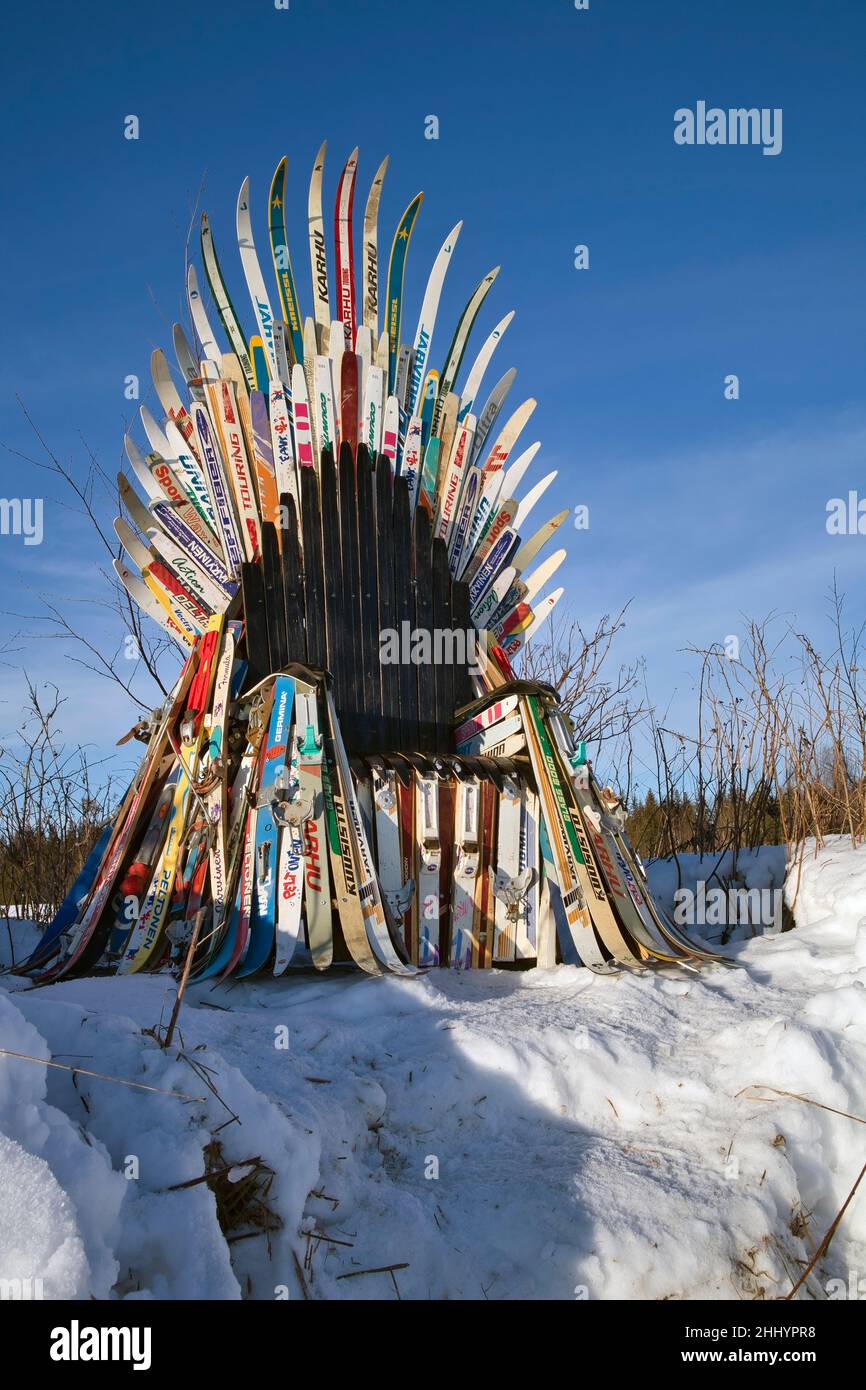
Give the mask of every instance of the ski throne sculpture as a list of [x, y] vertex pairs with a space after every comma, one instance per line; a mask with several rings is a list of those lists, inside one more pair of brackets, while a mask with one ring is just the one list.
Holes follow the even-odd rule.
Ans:
[[599, 787], [551, 688], [515, 679], [511, 664], [563, 593], [544, 593], [566, 553], [541, 554], [569, 514], [563, 510], [532, 530], [526, 522], [556, 475], [523, 485], [540, 445], [516, 449], [536, 402], [504, 410], [516, 373], [508, 370], [483, 398], [480, 385], [513, 314], [496, 324], [462, 376], [469, 335], [499, 271], [483, 275], [461, 314], [440, 371], [432, 370], [430, 351], [443, 283], [462, 225], [453, 227], [435, 259], [412, 338], [403, 337], [403, 269], [422, 194], [410, 201], [393, 238], [386, 276], [379, 277], [378, 216], [386, 159], [374, 178], [364, 213], [359, 301], [355, 296], [353, 205], [357, 150], [343, 168], [335, 197], [333, 262], [327, 254], [322, 207], [324, 144], [315, 161], [307, 202], [313, 314], [303, 318], [285, 232], [286, 160], [280, 162], [271, 185], [266, 216], [281, 318], [275, 315], [254, 242], [248, 179], [241, 185], [236, 214], [237, 245], [257, 331], [247, 338], [220, 267], [209, 219], [201, 216], [201, 259], [211, 298], [205, 305], [194, 265], [186, 273], [192, 338], [177, 324], [172, 335], [181, 389], [160, 349], [152, 354], [152, 379], [164, 418], [140, 410], [147, 449], [125, 440], [133, 478], [120, 474], [117, 577], [132, 602], [176, 641], [184, 664], [167, 701], [137, 732], [146, 744], [144, 759], [117, 813], [24, 970], [46, 982], [76, 972], [134, 973], [173, 965], [197, 981], [295, 973], [347, 962], [373, 975], [449, 965], [461, 968], [572, 962], [601, 972], [719, 956], [675, 927], [652, 899], [616, 798]]

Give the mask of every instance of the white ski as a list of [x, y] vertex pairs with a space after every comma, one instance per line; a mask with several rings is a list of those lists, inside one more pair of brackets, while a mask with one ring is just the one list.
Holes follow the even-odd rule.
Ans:
[[482, 278], [469, 300], [460, 318], [440, 377], [439, 391], [434, 409], [432, 430], [436, 433], [440, 418], [446, 399], [452, 391], [463, 357], [470, 332], [483, 302], [500, 272], [498, 266]]
[[176, 323], [172, 330], [174, 348], [178, 364], [185, 380], [192, 399], [202, 401], [204, 397], [204, 391], [202, 386], [200, 368], [192, 349], [181, 325]]
[[417, 925], [418, 963], [421, 967], [439, 965], [440, 953], [439, 927], [440, 921], [440, 875], [442, 856], [439, 828], [439, 779], [435, 773], [428, 774], [415, 771], [417, 846]]
[[[389, 160], [386, 155], [376, 172], [366, 204], [363, 229], [362, 258], [362, 323], [371, 334], [371, 352], [378, 337], [378, 307], [379, 303], [378, 280], [378, 213], [382, 187]], [[356, 334], [355, 350], [360, 354], [358, 339], [359, 328]]]
[[303, 824], [312, 808], [301, 800], [297, 738], [293, 736], [290, 745], [291, 751], [287, 756], [287, 783], [273, 805], [274, 820], [279, 829], [275, 930], [274, 976], [282, 976], [292, 959], [300, 936], [304, 883]]
[[151, 354], [151, 374], [155, 390], [166, 417], [174, 421], [190, 448], [195, 454], [195, 430], [191, 419], [180, 397], [171, 374], [168, 362], [162, 349], [156, 347]]
[[385, 405], [382, 433], [381, 453], [389, 460], [392, 473], [395, 473], [399, 439], [399, 405], [395, 396], [389, 396]]
[[323, 742], [319, 729], [318, 702], [316, 689], [296, 678], [295, 687], [296, 714], [295, 735], [298, 748], [299, 768], [299, 798], [305, 817], [302, 828], [304, 864], [304, 897], [308, 942], [314, 965], [317, 969], [326, 969], [332, 960], [333, 950], [330, 883], [322, 776], [323, 756]]
[[505, 399], [516, 377], [516, 369], [512, 368], [507, 371], [493, 389], [478, 416], [478, 424], [471, 462], [476, 462], [497, 419]]
[[299, 467], [314, 467], [313, 438], [306, 379], [303, 365], [295, 364], [292, 370], [292, 405], [294, 428], [295, 456]]
[[455, 818], [455, 855], [452, 876], [451, 935], [449, 965], [458, 968], [471, 968], [475, 932], [476, 886], [480, 868], [479, 824], [480, 816], [480, 787], [477, 778], [458, 779]]
[[245, 177], [239, 191], [236, 212], [236, 226], [238, 243], [243, 270], [258, 325], [265, 348], [272, 378], [278, 375], [274, 342], [274, 317], [256, 251], [253, 237], [249, 201], [249, 178]]
[[381, 451], [384, 407], [385, 373], [380, 366], [372, 366], [368, 369], [364, 395], [360, 438], [367, 446], [371, 459]]
[[209, 323], [200, 292], [195, 268], [191, 263], [187, 270], [187, 299], [196, 334], [207, 359], [218, 364], [221, 360], [221, 352]]
[[395, 772], [385, 766], [381, 759], [367, 758], [371, 769], [375, 828], [377, 871], [383, 894], [395, 925], [400, 929], [414, 894], [414, 880], [404, 883], [402, 877], [402, 862], [399, 812]]
[[320, 449], [330, 449], [336, 460], [339, 446], [339, 440], [336, 417], [334, 383], [331, 357], [317, 355], [315, 359], [315, 428]]
[[550, 615], [565, 590], [561, 587], [539, 603], [534, 611], [533, 617], [528, 626], [521, 631], [507, 636], [500, 645], [510, 660], [525, 646], [527, 642], [537, 635], [539, 629]]
[[510, 311], [496, 326], [489, 335], [479, 352], [471, 368], [461, 396], [460, 407], [460, 418], [473, 409], [477, 394], [486, 369], [498, 344], [514, 317], [516, 311]]
[[115, 558], [112, 562], [115, 573], [131, 599], [141, 610], [144, 614], [155, 622], [187, 653], [192, 647], [192, 636], [181, 627], [158, 601], [142, 579], [126, 566], [122, 561]]
[[413, 354], [413, 363], [406, 409], [411, 416], [420, 400], [421, 389], [425, 378], [431, 342], [446, 273], [463, 224], [461, 219], [452, 229], [437, 255], [427, 283], [412, 348]]
[[315, 159], [308, 195], [308, 221], [311, 271], [317, 344], [320, 352], [326, 352], [330, 317], [326, 247], [322, 209], [322, 187], [326, 142], [323, 142]]
[[294, 497], [300, 517], [300, 497], [294, 450], [294, 442], [285, 390], [280, 382], [275, 381], [271, 383], [269, 394], [269, 417], [274, 464], [278, 495], [288, 493]]
[[[516, 960], [517, 926], [522, 904], [530, 884], [531, 872], [520, 867], [521, 788], [510, 777], [506, 776], [499, 794], [498, 826], [495, 869], [491, 866], [492, 891], [494, 899], [494, 936], [492, 958], [494, 962]], [[515, 717], [520, 724], [519, 714]]]
[[255, 384], [246, 341], [224, 282], [218, 260], [208, 217], [202, 212], [200, 234], [202, 257], [213, 300], [230, 342], [240, 364], [248, 389], [252, 389]]
[[[354, 188], [358, 158], [357, 146], [350, 155], [342, 172], [338, 189], [336, 215], [337, 265], [337, 284], [338, 306], [343, 329], [345, 350], [354, 351], [355, 319], [355, 307], [353, 275], [352, 214]], [[334, 348], [332, 328], [330, 348]]]

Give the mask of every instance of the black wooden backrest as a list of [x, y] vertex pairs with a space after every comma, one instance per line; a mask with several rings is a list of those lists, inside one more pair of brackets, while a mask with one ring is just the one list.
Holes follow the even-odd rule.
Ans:
[[262, 565], [245, 565], [242, 573], [250, 683], [295, 660], [330, 671], [336, 709], [348, 750], [357, 755], [380, 752], [451, 752], [454, 710], [473, 698], [468, 587], [451, 578], [445, 540], [433, 539], [430, 516], [420, 505], [412, 515], [406, 480], [392, 477], [390, 461], [382, 455], [371, 460], [364, 444], [354, 451], [344, 443], [337, 461], [329, 450], [322, 453], [319, 469], [302, 469], [300, 512], [289, 493], [280, 497], [280, 534], [269, 522], [263, 525]]

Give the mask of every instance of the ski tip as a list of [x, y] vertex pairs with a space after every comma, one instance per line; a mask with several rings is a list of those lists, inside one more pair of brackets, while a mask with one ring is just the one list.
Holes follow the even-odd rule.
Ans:
[[284, 155], [277, 165], [271, 180], [269, 194], [269, 210], [274, 200], [274, 194], [278, 190], [281, 182], [284, 190], [287, 168], [287, 156]]
[[249, 176], [245, 176], [240, 187], [237, 200], [236, 213], [236, 220], [239, 225], [242, 213], [249, 215]]

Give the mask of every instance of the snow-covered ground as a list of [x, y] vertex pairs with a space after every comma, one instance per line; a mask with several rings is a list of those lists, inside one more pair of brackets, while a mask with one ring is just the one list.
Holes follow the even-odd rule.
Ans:
[[786, 851], [784, 846], [771, 845], [749, 850], [702, 855], [687, 853], [668, 859], [651, 861], [647, 873], [655, 897], [678, 924], [695, 929], [709, 942], [719, 944], [748, 939], [768, 929], [782, 929], [782, 905], [786, 873]]
[[[192, 989], [182, 1015], [182, 1055], [166, 1053], [143, 1031], [168, 1017], [174, 986], [164, 977], [74, 981], [31, 992], [21, 980], [0, 979], [0, 1047], [177, 1091], [186, 1100], [0, 1056], [0, 1278], [42, 1278], [45, 1297], [304, 1297], [353, 1298], [484, 1299], [745, 1299], [786, 1293], [826, 1230], [862, 1166], [863, 1128], [853, 1120], [757, 1088], [772, 1086], [866, 1117], [866, 853], [838, 843], [805, 863], [794, 931], [736, 943], [738, 966], [599, 977], [570, 966], [547, 972], [434, 973], [413, 982], [341, 976]], [[225, 1244], [206, 1185], [166, 1190], [203, 1173], [203, 1149], [217, 1130], [228, 1163], [259, 1156], [276, 1171], [268, 1202], [284, 1224], [270, 1236]], [[809, 1289], [819, 1298], [866, 1267], [866, 1196], [857, 1196]], [[393, 1275], [362, 1272], [397, 1265]]]

